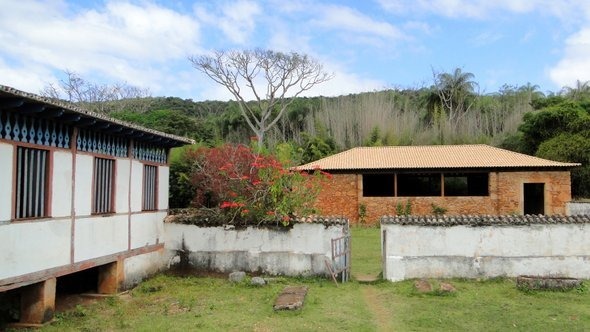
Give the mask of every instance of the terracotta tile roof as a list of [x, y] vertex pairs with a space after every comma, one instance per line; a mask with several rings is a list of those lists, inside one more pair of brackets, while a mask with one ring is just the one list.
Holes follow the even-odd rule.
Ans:
[[312, 170], [318, 168], [325, 170], [353, 170], [386, 169], [449, 169], [460, 168], [464, 169], [479, 168], [547, 168], [562, 167], [567, 168], [581, 166], [577, 163], [567, 163], [552, 161], [481, 144], [473, 145], [444, 145], [422, 146], [397, 146], [375, 147], [358, 147], [297, 167], [298, 170]]
[[26, 102], [43, 104], [55, 109], [62, 109], [68, 113], [74, 113], [79, 114], [82, 116], [99, 120], [149, 134], [169, 139], [176, 146], [188, 144], [195, 144], [194, 140], [188, 138], [170, 134], [147, 128], [141, 126], [116, 119], [106, 116], [106, 115], [94, 112], [81, 108], [71, 103], [64, 101], [41, 96], [31, 93], [23, 91], [7, 86], [0, 84], [0, 99], [5, 98], [23, 98]]

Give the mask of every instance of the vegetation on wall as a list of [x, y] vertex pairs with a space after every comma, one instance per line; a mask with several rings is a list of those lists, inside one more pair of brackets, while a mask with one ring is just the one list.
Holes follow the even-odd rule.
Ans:
[[275, 157], [256, 150], [244, 145], [224, 145], [219, 147], [202, 147], [195, 149], [184, 149], [171, 165], [171, 174], [175, 174], [181, 182], [172, 181], [171, 189], [171, 199], [179, 200], [170, 206], [179, 207], [186, 204], [199, 209], [202, 216], [216, 220], [223, 220], [224, 223], [241, 225], [252, 224], [280, 224], [286, 227], [301, 217], [306, 217], [315, 212], [313, 205], [319, 191], [320, 182], [325, 175], [319, 171], [314, 174], [290, 171]]

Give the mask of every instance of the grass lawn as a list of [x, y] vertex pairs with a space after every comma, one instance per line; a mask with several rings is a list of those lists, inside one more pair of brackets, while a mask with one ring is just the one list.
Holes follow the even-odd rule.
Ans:
[[[340, 330], [363, 331], [431, 331], [449, 330], [470, 331], [502, 331], [506, 330], [527, 331], [590, 331], [590, 292], [587, 288], [566, 292], [520, 292], [512, 279], [496, 279], [483, 281], [467, 280], [444, 280], [456, 286], [456, 293], [418, 293], [413, 286], [413, 281], [391, 283], [385, 281], [370, 285], [351, 282], [336, 286], [328, 279], [277, 278], [265, 287], [252, 287], [246, 282], [234, 285], [225, 279], [207, 277], [159, 275], [143, 283], [122, 297], [103, 300], [57, 315], [55, 323], [40, 330], [45, 331], [91, 331], [116, 330], [139, 331], [180, 331], [193, 330], [216, 331], [329, 331]], [[379, 228], [353, 228], [353, 273], [376, 274], [380, 272]], [[308, 285], [309, 291], [302, 310], [291, 312], [274, 312], [272, 306], [277, 295], [288, 285]]]

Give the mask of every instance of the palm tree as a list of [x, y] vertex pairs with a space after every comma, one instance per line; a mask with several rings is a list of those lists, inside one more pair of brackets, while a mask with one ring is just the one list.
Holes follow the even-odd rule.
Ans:
[[450, 121], [454, 123], [466, 113], [472, 107], [475, 91], [478, 85], [474, 80], [474, 74], [467, 72], [463, 72], [461, 68], [457, 68], [451, 73], [441, 73], [435, 74], [434, 92], [437, 94], [440, 108], [445, 111]]
[[583, 82], [579, 80], [576, 80], [576, 86], [574, 87], [565, 86], [562, 90], [561, 93], [563, 95], [574, 100], [580, 100], [585, 97], [590, 97], [590, 81], [585, 81]]

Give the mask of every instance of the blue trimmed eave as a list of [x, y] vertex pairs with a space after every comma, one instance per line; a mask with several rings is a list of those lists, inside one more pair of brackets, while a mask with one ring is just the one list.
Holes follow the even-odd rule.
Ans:
[[102, 114], [86, 110], [67, 102], [37, 95], [6, 86], [0, 84], [0, 112], [7, 112], [19, 116], [24, 116], [50, 120], [56, 123], [102, 133], [116, 137], [120, 137], [164, 148], [169, 148], [196, 143], [191, 139], [165, 133], [111, 118]]

